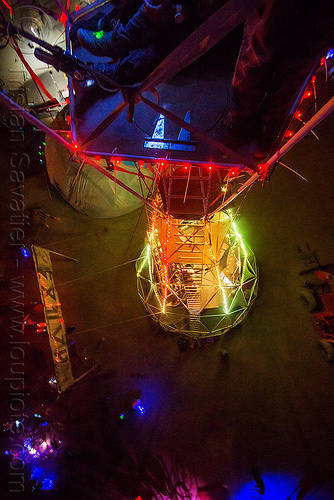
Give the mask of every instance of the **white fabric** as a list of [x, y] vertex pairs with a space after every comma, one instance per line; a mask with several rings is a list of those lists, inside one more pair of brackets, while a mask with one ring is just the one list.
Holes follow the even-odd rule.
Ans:
[[[47, 170], [50, 181], [71, 205], [80, 212], [94, 218], [114, 218], [129, 213], [143, 205], [142, 201], [89, 165], [71, 161], [71, 153], [60, 145], [52, 137], [47, 137], [45, 151]], [[119, 167], [135, 172], [131, 174], [117, 171], [116, 175], [118, 179], [142, 196], [147, 197], [148, 191], [144, 184], [139, 180], [134, 163], [130, 162], [120, 162]], [[142, 167], [142, 172], [146, 175], [152, 174], [146, 167]], [[150, 184], [150, 179], [146, 179], [146, 184]]]

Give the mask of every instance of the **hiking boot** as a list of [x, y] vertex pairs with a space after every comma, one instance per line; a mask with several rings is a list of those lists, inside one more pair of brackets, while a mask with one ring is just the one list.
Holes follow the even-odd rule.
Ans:
[[[98, 63], [92, 65], [92, 69], [96, 70], [99, 73], [108, 80], [106, 80], [102, 77], [103, 82], [101, 82], [102, 84], [108, 88], [112, 87], [112, 83], [108, 81], [109, 80], [114, 81], [116, 82], [119, 65], [118, 63]], [[99, 76], [98, 74], [96, 75], [95, 76], [95, 80], [99, 80]], [[94, 77], [94, 72], [93, 75]]]
[[101, 19], [101, 17], [106, 17], [101, 14], [102, 13], [97, 13], [92, 17], [86, 20], [79, 20], [73, 23], [73, 24], [70, 29], [69, 37], [72, 42], [76, 41], [77, 35], [78, 30], [81, 29], [96, 31], [99, 29], [98, 26], [99, 22]]
[[130, 46], [129, 39], [126, 34], [124, 27], [118, 20], [114, 25], [113, 29], [109, 32], [102, 31], [94, 32], [90, 30], [79, 29], [77, 33], [77, 38], [80, 44], [89, 52], [94, 55], [99, 57], [106, 56], [112, 59], [118, 59], [124, 56], [128, 53]]
[[115, 22], [117, 15], [116, 17], [115, 13], [113, 9], [111, 12], [107, 14], [102, 16], [99, 20], [97, 24], [97, 31], [103, 31], [107, 32], [112, 30], [116, 21]]

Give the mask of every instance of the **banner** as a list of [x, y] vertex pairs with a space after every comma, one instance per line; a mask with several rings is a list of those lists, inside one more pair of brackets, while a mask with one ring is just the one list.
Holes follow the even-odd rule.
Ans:
[[53, 279], [53, 271], [49, 251], [41, 247], [33, 246], [31, 247], [34, 260], [44, 312], [52, 355], [53, 357], [55, 369], [55, 376], [57, 381], [58, 391], [62, 392], [72, 385], [74, 381], [67, 345], [66, 332], [62, 315], [61, 306]]

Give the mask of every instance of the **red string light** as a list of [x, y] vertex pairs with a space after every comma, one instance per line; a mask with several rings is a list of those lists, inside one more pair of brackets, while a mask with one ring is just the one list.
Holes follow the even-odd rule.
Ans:
[[229, 171], [229, 175], [230, 179], [232, 177], [237, 177], [239, 173], [239, 169], [235, 168], [233, 168]]
[[59, 17], [59, 21], [65, 26], [68, 18], [65, 13], [62, 13]]
[[12, 18], [12, 9], [10, 5], [8, 4], [6, 0], [2, 0], [2, 1], [7, 8], [8, 8], [10, 13], [10, 17]]
[[311, 96], [312, 96], [312, 91], [306, 91], [303, 96], [303, 98], [307, 98]]

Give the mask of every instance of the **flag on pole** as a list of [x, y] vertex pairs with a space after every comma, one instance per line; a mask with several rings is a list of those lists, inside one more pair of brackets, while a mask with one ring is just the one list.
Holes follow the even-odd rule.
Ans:
[[32, 245], [32, 250], [39, 286], [44, 313], [55, 370], [55, 375], [57, 383], [58, 391], [62, 392], [74, 383], [66, 338], [66, 332], [62, 315], [61, 306], [54, 282], [52, 265], [50, 256], [50, 252], [46, 249]]

